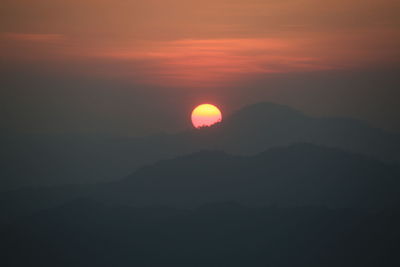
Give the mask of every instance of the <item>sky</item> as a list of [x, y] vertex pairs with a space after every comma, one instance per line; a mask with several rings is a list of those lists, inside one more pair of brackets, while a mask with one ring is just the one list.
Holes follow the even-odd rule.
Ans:
[[315, 116], [345, 116], [364, 120], [375, 126], [400, 132], [398, 116], [400, 112], [400, 1], [394, 0], [138, 0], [3, 0], [0, 12], [0, 118], [4, 129], [21, 132], [68, 133], [97, 132], [127, 135], [141, 135], [163, 131], [176, 131], [190, 126], [190, 112], [193, 107], [204, 102], [218, 105], [224, 114], [229, 114], [247, 105], [261, 101], [269, 101], [289, 105]]

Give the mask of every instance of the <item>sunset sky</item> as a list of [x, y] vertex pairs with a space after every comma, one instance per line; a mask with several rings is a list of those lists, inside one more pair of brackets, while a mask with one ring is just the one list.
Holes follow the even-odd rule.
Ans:
[[400, 1], [394, 0], [161, 0], [3, 0], [0, 12], [0, 64], [2, 88], [0, 94], [2, 127], [11, 131], [34, 132], [108, 132], [121, 134], [138, 135], [161, 131], [173, 131], [187, 127], [192, 106], [205, 102], [217, 103], [228, 114], [246, 105], [260, 101], [270, 101], [293, 106], [313, 115], [324, 116], [347, 116], [365, 120], [376, 126], [399, 131], [400, 46]]

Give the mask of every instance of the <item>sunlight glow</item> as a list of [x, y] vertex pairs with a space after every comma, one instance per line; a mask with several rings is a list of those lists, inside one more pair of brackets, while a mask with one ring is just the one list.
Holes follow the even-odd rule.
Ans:
[[191, 118], [192, 122], [192, 123], [195, 128], [208, 127], [222, 121], [222, 115], [220, 111], [216, 106], [209, 104], [204, 104], [197, 106], [192, 112]]

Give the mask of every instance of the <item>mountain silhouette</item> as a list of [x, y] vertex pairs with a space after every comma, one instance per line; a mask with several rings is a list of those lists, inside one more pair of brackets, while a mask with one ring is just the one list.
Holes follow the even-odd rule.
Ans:
[[214, 129], [210, 130], [210, 134], [214, 139], [213, 146], [228, 152], [241, 153], [258, 153], [268, 148], [280, 145], [287, 145], [305, 142], [320, 145], [339, 148], [349, 151], [373, 156], [385, 160], [400, 160], [400, 135], [396, 134], [388, 133], [380, 129], [374, 128], [358, 120], [343, 118], [328, 118], [307, 116], [301, 112], [286, 106], [270, 103], [259, 103], [244, 108], [235, 113]]
[[[168, 266], [308, 266], [398, 266], [399, 232], [400, 215], [399, 211], [400, 167], [396, 164], [380, 161], [375, 158], [338, 149], [305, 143], [272, 148], [254, 155], [234, 155], [221, 151], [205, 150], [143, 166], [125, 178], [117, 181], [93, 185], [79, 185], [27, 188], [5, 192], [0, 195], [0, 250], [2, 254], [0, 261], [1, 266], [28, 266], [33, 264], [43, 266], [147, 266], [151, 267]], [[216, 126], [208, 131], [221, 131]]]
[[3, 190], [18, 188], [22, 185], [44, 185], [81, 184], [101, 182], [116, 180], [128, 175], [135, 169], [145, 164], [153, 163], [162, 159], [166, 159], [202, 150], [220, 150], [236, 154], [248, 155], [262, 152], [269, 148], [305, 142], [342, 149], [346, 151], [368, 155], [387, 161], [400, 161], [400, 135], [377, 129], [357, 120], [341, 118], [322, 118], [308, 116], [297, 110], [281, 105], [270, 103], [260, 103], [248, 106], [225, 118], [223, 122], [208, 128], [197, 130], [193, 129], [173, 134], [161, 134], [137, 138], [91, 135], [73, 135], [69, 134], [57, 135], [10, 135], [4, 134], [0, 137], [2, 144], [0, 174], [3, 178], [0, 185]]
[[363, 156], [349, 153], [336, 149], [321, 147], [310, 144], [296, 144], [288, 147], [274, 148], [253, 156], [232, 156], [223, 152], [205, 151], [160, 162], [140, 169], [130, 176], [118, 182], [107, 185], [104, 190], [98, 190], [103, 193], [102, 197], [125, 204], [136, 205], [160, 205], [183, 206], [201, 205], [210, 202], [220, 202], [233, 201], [250, 205], [267, 205], [276, 204], [282, 206], [302, 206], [306, 205], [348, 208], [354, 207], [373, 208], [386, 208], [397, 204], [399, 199], [398, 194], [400, 187], [400, 170], [398, 166], [385, 163]]
[[219, 151], [203, 151], [144, 166], [125, 178], [118, 181], [96, 185], [28, 188], [6, 192], [0, 196], [1, 222], [6, 223], [26, 215], [63, 204], [77, 198], [88, 197], [106, 203], [113, 203], [118, 205], [141, 206], [195, 207], [212, 202], [235, 202], [251, 206], [275, 205], [282, 206], [321, 206], [333, 208], [358, 208], [378, 210], [395, 208], [399, 204], [400, 170], [399, 165], [386, 163], [366, 156], [350, 153], [337, 149], [322, 147], [310, 144], [296, 144], [286, 147], [273, 148], [253, 156], [235, 156]]

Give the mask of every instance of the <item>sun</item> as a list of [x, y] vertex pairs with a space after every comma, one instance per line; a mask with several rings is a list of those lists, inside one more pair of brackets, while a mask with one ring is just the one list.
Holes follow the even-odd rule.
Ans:
[[222, 121], [222, 115], [220, 110], [215, 106], [211, 104], [203, 104], [199, 105], [192, 111], [191, 118], [192, 123], [195, 128], [208, 127]]

